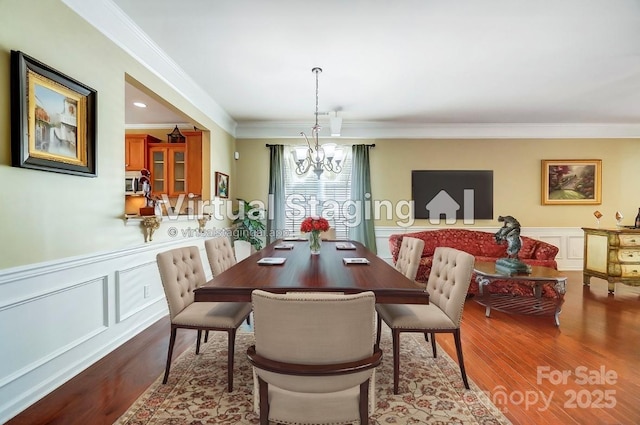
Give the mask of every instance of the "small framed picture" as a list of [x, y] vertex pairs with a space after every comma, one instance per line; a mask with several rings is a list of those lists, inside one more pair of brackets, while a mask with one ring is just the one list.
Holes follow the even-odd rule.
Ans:
[[229, 192], [229, 175], [219, 172], [215, 172], [216, 192], [216, 196], [220, 198], [228, 198]]
[[592, 159], [588, 160], [542, 160], [542, 205], [594, 205], [601, 204], [602, 167], [601, 160]]
[[11, 135], [12, 165], [16, 167], [28, 168], [91, 177], [96, 177], [96, 105], [97, 91], [18, 51], [11, 51]]

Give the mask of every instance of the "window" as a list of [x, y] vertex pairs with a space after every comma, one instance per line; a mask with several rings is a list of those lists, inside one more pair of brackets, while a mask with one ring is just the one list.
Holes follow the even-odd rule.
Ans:
[[285, 229], [294, 234], [299, 234], [301, 221], [306, 217], [312, 215], [322, 216], [328, 219], [332, 228], [336, 230], [336, 239], [348, 239], [347, 216], [350, 212], [344, 209], [350, 200], [351, 190], [350, 178], [351, 174], [351, 150], [347, 146], [344, 150], [345, 154], [342, 173], [336, 174], [325, 170], [319, 178], [311, 171], [301, 176], [295, 173], [295, 164], [292, 153], [294, 146], [284, 146], [284, 188], [286, 204], [285, 209]]

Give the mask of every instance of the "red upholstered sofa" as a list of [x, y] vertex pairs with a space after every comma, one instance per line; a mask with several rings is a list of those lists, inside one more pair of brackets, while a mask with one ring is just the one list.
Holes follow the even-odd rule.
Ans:
[[[507, 257], [506, 250], [507, 244], [496, 244], [493, 233], [455, 228], [431, 230], [391, 235], [389, 239], [389, 245], [394, 265], [397, 260], [403, 237], [407, 236], [422, 239], [425, 243], [416, 278], [417, 282], [426, 283], [430, 273], [435, 247], [451, 247], [473, 254], [476, 261], [490, 261], [494, 262], [498, 259]], [[530, 265], [550, 267], [557, 269], [555, 258], [559, 248], [548, 243], [523, 236], [521, 249], [518, 256], [521, 261]], [[521, 296], [533, 296], [533, 286], [531, 282], [514, 280], [506, 280], [502, 281], [494, 281], [488, 288], [491, 293], [511, 294]], [[559, 296], [552, 286], [543, 285], [542, 296], [555, 298]], [[474, 273], [469, 290], [470, 294], [478, 294], [478, 285]]]

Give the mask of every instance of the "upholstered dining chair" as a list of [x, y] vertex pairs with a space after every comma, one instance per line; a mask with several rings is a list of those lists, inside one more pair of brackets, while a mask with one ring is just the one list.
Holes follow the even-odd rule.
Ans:
[[415, 281], [425, 242], [421, 239], [409, 237], [403, 237], [401, 246], [395, 266], [397, 270], [404, 274], [409, 279]]
[[329, 228], [328, 230], [320, 233], [320, 236], [322, 240], [335, 240], [336, 238], [336, 232], [335, 228]]
[[260, 424], [266, 425], [270, 422], [318, 424], [359, 422], [366, 425], [375, 405], [375, 369], [380, 363], [383, 354], [375, 343], [375, 295], [369, 291], [351, 295], [322, 293], [297, 293], [275, 294], [255, 289], [252, 294], [255, 323], [255, 345], [249, 348], [247, 353], [254, 370], [254, 408], [260, 412]]
[[429, 294], [429, 305], [378, 304], [376, 308], [378, 313], [377, 332], [377, 344], [380, 340], [381, 320], [391, 328], [392, 334], [394, 372], [394, 394], [398, 394], [399, 380], [399, 359], [400, 332], [418, 332], [431, 335], [431, 340], [434, 357], [437, 357], [435, 334], [445, 332], [453, 334], [455, 342], [457, 356], [462, 378], [465, 388], [469, 389], [464, 363], [461, 343], [460, 328], [464, 304], [471, 279], [474, 263], [474, 258], [471, 254], [451, 248], [443, 247], [437, 247], [434, 252], [433, 263], [427, 284], [426, 290]]
[[251, 311], [251, 303], [213, 302], [194, 302], [194, 290], [205, 283], [206, 279], [198, 247], [192, 246], [172, 250], [157, 254], [157, 262], [169, 309], [171, 324], [171, 329], [167, 360], [163, 383], [167, 382], [169, 374], [177, 329], [181, 328], [197, 330], [196, 354], [199, 354], [202, 331], [225, 331], [228, 335], [228, 357], [227, 361], [228, 377], [228, 392], [233, 391], [233, 372], [235, 337], [237, 329]]
[[219, 236], [205, 240], [205, 248], [212, 273], [214, 277], [236, 264], [236, 259], [233, 247], [229, 238], [225, 236]]

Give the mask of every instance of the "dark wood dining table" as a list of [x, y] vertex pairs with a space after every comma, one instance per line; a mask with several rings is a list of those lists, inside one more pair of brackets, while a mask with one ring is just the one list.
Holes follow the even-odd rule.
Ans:
[[[251, 302], [251, 291], [258, 289], [278, 293], [298, 291], [319, 292], [340, 292], [349, 294], [372, 290], [375, 294], [377, 303], [414, 304], [428, 304], [429, 296], [427, 292], [361, 244], [355, 241], [323, 241], [320, 254], [311, 255], [308, 241], [285, 241], [279, 240], [243, 260], [195, 290], [195, 302], [220, 301]], [[262, 258], [286, 258], [283, 264], [262, 265], [257, 262]], [[368, 264], [345, 264], [342, 258], [367, 258]], [[345, 250], [337, 248], [349, 242], [354, 245], [356, 249]], [[278, 249], [283, 243], [292, 245], [293, 249]]]

